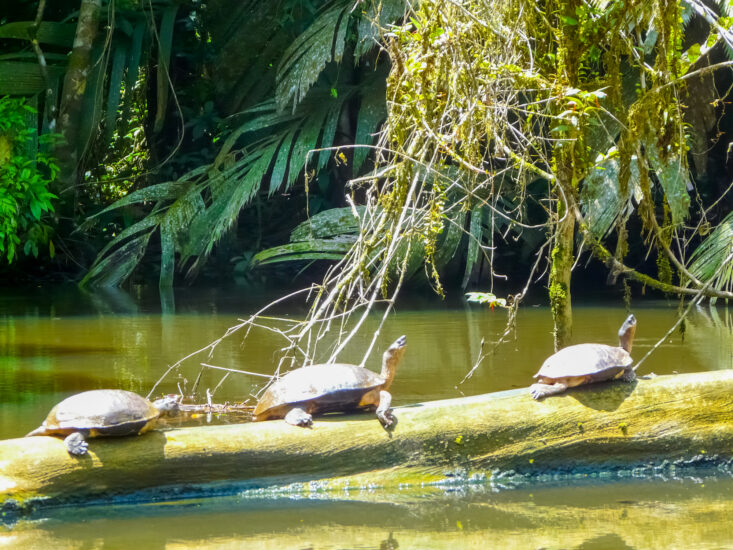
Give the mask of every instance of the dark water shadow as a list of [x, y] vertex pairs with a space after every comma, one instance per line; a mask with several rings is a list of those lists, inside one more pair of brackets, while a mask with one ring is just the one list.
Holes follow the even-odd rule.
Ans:
[[99, 354], [119, 354], [121, 350], [115, 347], [109, 346], [81, 345], [50, 344], [40, 343], [24, 343], [6, 342], [0, 349], [1, 354], [18, 358], [52, 357], [63, 356], [69, 356]]
[[634, 547], [628, 545], [621, 536], [615, 533], [608, 534], [594, 537], [585, 541], [576, 547], [579, 550], [607, 550], [611, 549], [618, 550], [622, 550], [626, 549], [633, 550]]

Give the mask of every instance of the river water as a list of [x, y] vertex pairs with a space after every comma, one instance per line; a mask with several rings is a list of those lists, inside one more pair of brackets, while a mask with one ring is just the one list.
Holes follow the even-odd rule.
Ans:
[[[733, 480], [725, 476], [584, 483], [570, 486], [542, 486], [502, 490], [482, 485], [402, 492], [336, 495], [311, 499], [243, 495], [171, 503], [60, 509], [34, 520], [0, 528], [0, 547], [57, 548], [243, 548], [576, 548], [733, 548]], [[242, 295], [241, 290], [188, 291], [162, 301], [146, 292], [87, 294], [74, 289], [50, 292], [40, 290], [0, 294], [0, 438], [20, 437], [40, 424], [52, 405], [72, 393], [97, 388], [122, 388], [146, 394], [169, 365], [222, 336], [225, 330], [253, 312], [264, 297]], [[552, 353], [551, 319], [547, 307], [529, 302], [518, 313], [516, 331], [463, 381], [483, 350], [488, 352], [506, 328], [506, 312], [463, 303], [402, 306], [388, 320], [367, 366], [379, 370], [379, 354], [398, 336], [406, 333], [409, 346], [392, 387], [393, 406], [526, 387], [544, 358]], [[667, 374], [733, 368], [733, 314], [723, 306], [693, 311], [682, 332], [676, 332], [641, 366], [640, 373]], [[270, 375], [283, 340], [275, 333], [254, 329], [245, 340], [238, 332], [218, 345], [212, 357], [201, 355], [188, 360], [175, 375], [166, 378], [155, 393], [189, 391], [198, 377], [199, 393], [217, 388], [223, 372], [199, 367], [201, 362]], [[616, 331], [628, 313], [622, 305], [588, 303], [574, 306], [574, 342], [617, 343]], [[632, 356], [639, 359], [675, 324], [676, 302], [646, 301], [632, 304], [638, 325]], [[263, 379], [238, 374], [229, 376], [214, 393], [214, 401], [251, 402]], [[377, 317], [366, 322], [363, 339], [356, 338], [338, 359], [358, 364]], [[304, 310], [296, 303], [286, 316], [297, 319]], [[199, 423], [225, 421], [203, 415], [193, 421]]]

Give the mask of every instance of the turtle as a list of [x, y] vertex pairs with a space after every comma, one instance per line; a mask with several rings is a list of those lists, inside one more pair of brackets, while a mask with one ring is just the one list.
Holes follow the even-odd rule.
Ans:
[[64, 442], [67, 450], [71, 455], [82, 456], [88, 452], [86, 437], [119, 436], [141, 434], [151, 429], [160, 415], [174, 415], [178, 410], [178, 396], [168, 396], [152, 402], [133, 392], [117, 389], [100, 389], [83, 392], [70, 396], [54, 406], [41, 426], [27, 434], [26, 437], [48, 435], [66, 436]]
[[569, 346], [548, 357], [534, 377], [539, 382], [530, 386], [530, 394], [535, 400], [562, 392], [569, 388], [584, 384], [615, 379], [631, 382], [637, 377], [632, 366], [633, 361], [630, 355], [636, 328], [636, 319], [633, 314], [628, 316], [618, 332], [619, 340], [619, 347], [590, 343]]
[[344, 411], [376, 407], [376, 414], [382, 425], [387, 429], [396, 421], [390, 410], [392, 396], [388, 390], [394, 378], [397, 367], [406, 349], [406, 338], [403, 334], [383, 353], [381, 374], [377, 374], [363, 367], [350, 364], [320, 364], [298, 368], [289, 372], [271, 384], [260, 398], [253, 412], [253, 421], [260, 421], [283, 418], [288, 423], [295, 426], [307, 427], [312, 425], [312, 415], [329, 412]]

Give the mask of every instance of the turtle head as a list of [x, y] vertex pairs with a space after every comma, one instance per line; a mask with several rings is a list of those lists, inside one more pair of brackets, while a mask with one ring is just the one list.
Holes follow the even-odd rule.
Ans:
[[399, 338], [384, 352], [383, 356], [382, 367], [380, 375], [385, 381], [383, 389], [388, 389], [393, 381], [397, 367], [403, 356], [406, 349], [406, 336], [404, 335]]
[[175, 416], [179, 411], [179, 403], [181, 399], [180, 395], [170, 394], [151, 403], [159, 411], [161, 416]]
[[619, 330], [618, 334], [619, 338], [619, 346], [629, 353], [631, 352], [637, 322], [635, 316], [631, 313], [627, 318]]

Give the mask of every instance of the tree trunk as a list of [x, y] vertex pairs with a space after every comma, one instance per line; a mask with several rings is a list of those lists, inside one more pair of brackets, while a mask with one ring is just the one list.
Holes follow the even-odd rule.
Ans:
[[81, 141], [80, 128], [83, 116], [92, 116], [91, 113], [83, 113], [83, 100], [92, 66], [91, 54], [93, 42], [97, 35], [99, 14], [101, 7], [101, 0], [82, 0], [73, 47], [64, 80], [59, 112], [59, 124], [58, 131], [64, 136], [65, 142], [58, 147], [56, 153], [60, 170], [57, 180], [57, 194], [74, 187], [78, 182], [78, 170], [79, 157], [85, 146]]
[[560, 219], [555, 229], [554, 244], [551, 255], [551, 268], [549, 284], [549, 296], [554, 325], [554, 345], [556, 351], [568, 345], [572, 334], [572, 314], [570, 286], [571, 282], [571, 272], [574, 261], [574, 256], [573, 252], [575, 219], [565, 204], [559, 202], [558, 215]]
[[[714, 461], [733, 453], [733, 369], [702, 373], [666, 376], [630, 383], [618, 381], [579, 388], [540, 402], [533, 401], [525, 389], [427, 403], [395, 409], [398, 422], [394, 432], [387, 433], [372, 414], [316, 418], [313, 429], [297, 428], [280, 421], [160, 430], [137, 437], [90, 440], [89, 455], [78, 459], [69, 455], [59, 437], [34, 437], [0, 441], [0, 512], [21, 512], [34, 506], [81, 502], [89, 499], [104, 502], [126, 495], [139, 501], [237, 492], [249, 488], [274, 487], [317, 480], [320, 491], [365, 487], [393, 487], [497, 475], [497, 471], [512, 471], [529, 476], [562, 472], [610, 472], [635, 468], [659, 468], [696, 457]], [[308, 484], [291, 490], [310, 491]]]

